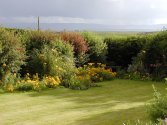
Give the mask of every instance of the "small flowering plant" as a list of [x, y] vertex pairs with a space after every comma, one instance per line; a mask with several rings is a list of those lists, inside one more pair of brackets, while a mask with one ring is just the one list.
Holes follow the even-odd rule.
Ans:
[[116, 77], [117, 73], [112, 71], [112, 69], [108, 68], [107, 68], [105, 64], [97, 63], [98, 64], [92, 63], [88, 63], [88, 65], [84, 65], [84, 67], [80, 67], [79, 70], [79, 71], [78, 75], [81, 76], [88, 75], [90, 78], [92, 82], [99, 82], [107, 80], [111, 80]]
[[29, 75], [31, 74], [27, 73], [24, 78], [23, 78], [18, 81], [17, 80], [16, 89], [19, 91], [26, 91], [35, 90], [39, 90], [40, 88], [40, 83], [38, 75], [38, 73], [34, 74], [36, 75], [31, 76]]
[[57, 76], [53, 77], [49, 76], [47, 76], [44, 78], [44, 82], [47, 87], [52, 88], [56, 88], [61, 82], [59, 77]]

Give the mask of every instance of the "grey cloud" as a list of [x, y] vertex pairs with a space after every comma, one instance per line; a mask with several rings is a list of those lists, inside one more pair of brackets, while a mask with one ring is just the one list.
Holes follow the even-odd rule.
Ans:
[[167, 1], [165, 0], [0, 0], [0, 19], [2, 22], [1, 18], [16, 17], [26, 17], [28, 18], [33, 16], [33, 17], [37, 16], [48, 17], [56, 17], [75, 18], [80, 18], [84, 20], [103, 20], [103, 23], [112, 24], [146, 24], [152, 24], [158, 20], [166, 20], [166, 16], [167, 10], [165, 5], [167, 5]]

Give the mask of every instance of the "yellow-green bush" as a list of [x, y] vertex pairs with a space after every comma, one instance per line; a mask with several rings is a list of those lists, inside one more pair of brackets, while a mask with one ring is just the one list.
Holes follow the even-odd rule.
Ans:
[[2, 80], [3, 81], [8, 73], [17, 73], [21, 68], [21, 66], [25, 64], [26, 54], [25, 48], [22, 44], [19, 38], [15, 36], [13, 32], [9, 32], [2, 28], [0, 28], [0, 76]]
[[103, 40], [101, 37], [89, 32], [83, 32], [82, 35], [87, 43], [89, 48], [87, 53], [89, 56], [89, 62], [93, 62], [97, 63], [99, 62], [104, 63], [106, 60], [107, 49], [107, 45]]

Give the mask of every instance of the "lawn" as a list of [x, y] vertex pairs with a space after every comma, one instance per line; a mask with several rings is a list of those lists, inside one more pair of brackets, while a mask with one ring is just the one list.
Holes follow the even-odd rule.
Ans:
[[0, 93], [0, 125], [120, 125], [128, 120], [135, 120], [139, 119], [142, 120], [147, 121], [148, 119], [145, 106], [146, 102], [152, 98], [152, 92], [153, 94], [152, 85], [154, 83], [158, 90], [165, 93], [165, 86], [163, 83], [149, 82], [136, 81], [124, 80], [115, 80], [113, 81], [99, 83], [102, 87], [95, 87], [88, 90], [80, 91], [67, 89], [65, 88], [60, 88], [38, 92], [12, 93]]

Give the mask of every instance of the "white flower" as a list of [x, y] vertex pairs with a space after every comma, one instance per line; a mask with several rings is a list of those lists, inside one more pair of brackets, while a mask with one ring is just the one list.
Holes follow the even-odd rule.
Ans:
[[167, 80], [167, 78], [163, 78], [165, 79], [166, 82]]

